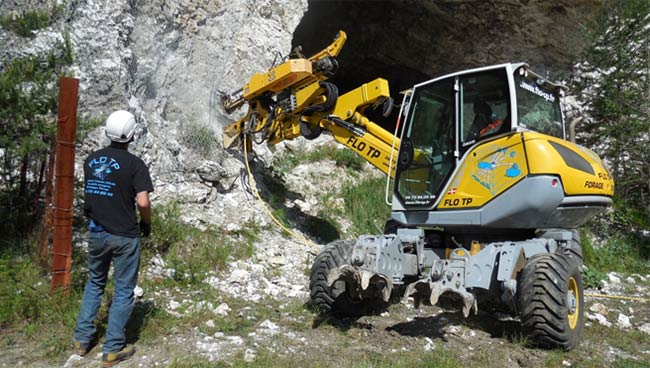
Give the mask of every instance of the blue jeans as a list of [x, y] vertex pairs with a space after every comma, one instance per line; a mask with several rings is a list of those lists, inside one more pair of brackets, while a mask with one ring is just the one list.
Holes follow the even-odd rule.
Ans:
[[126, 324], [130, 317], [134, 303], [134, 297], [133, 290], [136, 285], [139, 267], [140, 251], [140, 237], [132, 238], [113, 235], [103, 231], [91, 232], [91, 241], [88, 248], [88, 264], [89, 278], [85, 288], [81, 307], [74, 334], [74, 339], [85, 344], [91, 341], [96, 331], [94, 321], [97, 315], [108, 277], [109, 268], [112, 259], [114, 271], [114, 296], [109, 311], [109, 317], [103, 349], [104, 353], [120, 351], [125, 345], [126, 340], [124, 330]]

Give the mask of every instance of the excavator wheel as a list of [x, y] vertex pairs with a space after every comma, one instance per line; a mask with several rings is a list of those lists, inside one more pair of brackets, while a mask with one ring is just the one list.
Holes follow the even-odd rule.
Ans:
[[519, 279], [518, 302], [522, 327], [534, 345], [546, 348], [559, 348], [567, 351], [573, 349], [577, 344], [584, 325], [584, 317], [583, 286], [579, 263], [571, 255], [546, 253], [535, 255], [529, 259], [522, 272]]
[[337, 268], [349, 262], [354, 244], [354, 240], [337, 240], [326, 245], [316, 257], [312, 266], [310, 277], [310, 294], [311, 304], [323, 313], [332, 313], [340, 317], [358, 317], [369, 314], [377, 307], [376, 303], [381, 301], [367, 300], [354, 300], [346, 290], [345, 282], [340, 280], [334, 283], [332, 287], [328, 286], [327, 280], [330, 270]]

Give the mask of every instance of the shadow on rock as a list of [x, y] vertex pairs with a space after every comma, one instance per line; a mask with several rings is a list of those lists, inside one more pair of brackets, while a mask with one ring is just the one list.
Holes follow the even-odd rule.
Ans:
[[[271, 208], [276, 216], [283, 222], [288, 222], [292, 226], [297, 228], [311, 238], [323, 243], [328, 243], [341, 237], [335, 225], [330, 221], [305, 213], [299, 206], [295, 205], [296, 200], [304, 200], [303, 196], [295, 192], [288, 189], [284, 181], [279, 176], [263, 172], [261, 173], [255, 173], [256, 179], [264, 185], [259, 189], [260, 195], [263, 199]], [[287, 203], [295, 203], [292, 207], [287, 206]]]

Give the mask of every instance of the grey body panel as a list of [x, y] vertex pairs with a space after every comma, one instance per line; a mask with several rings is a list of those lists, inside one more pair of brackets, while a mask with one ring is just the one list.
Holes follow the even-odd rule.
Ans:
[[549, 175], [528, 176], [496, 197], [481, 208], [453, 210], [392, 211], [391, 218], [408, 226], [441, 226], [450, 228], [457, 227], [478, 227], [524, 229], [530, 229], [550, 227], [565, 228], [575, 228], [612, 203], [608, 197], [593, 196], [565, 197], [562, 185], [558, 182], [557, 177]]

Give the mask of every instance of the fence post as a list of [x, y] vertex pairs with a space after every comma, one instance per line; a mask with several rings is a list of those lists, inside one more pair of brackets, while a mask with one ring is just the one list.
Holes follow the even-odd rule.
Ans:
[[61, 288], [65, 293], [69, 293], [72, 255], [72, 230], [73, 208], [74, 173], [78, 94], [79, 79], [62, 77], [59, 82], [59, 101], [57, 129], [57, 140], [55, 174], [54, 221], [54, 237], [51, 268], [52, 279], [51, 292]]

